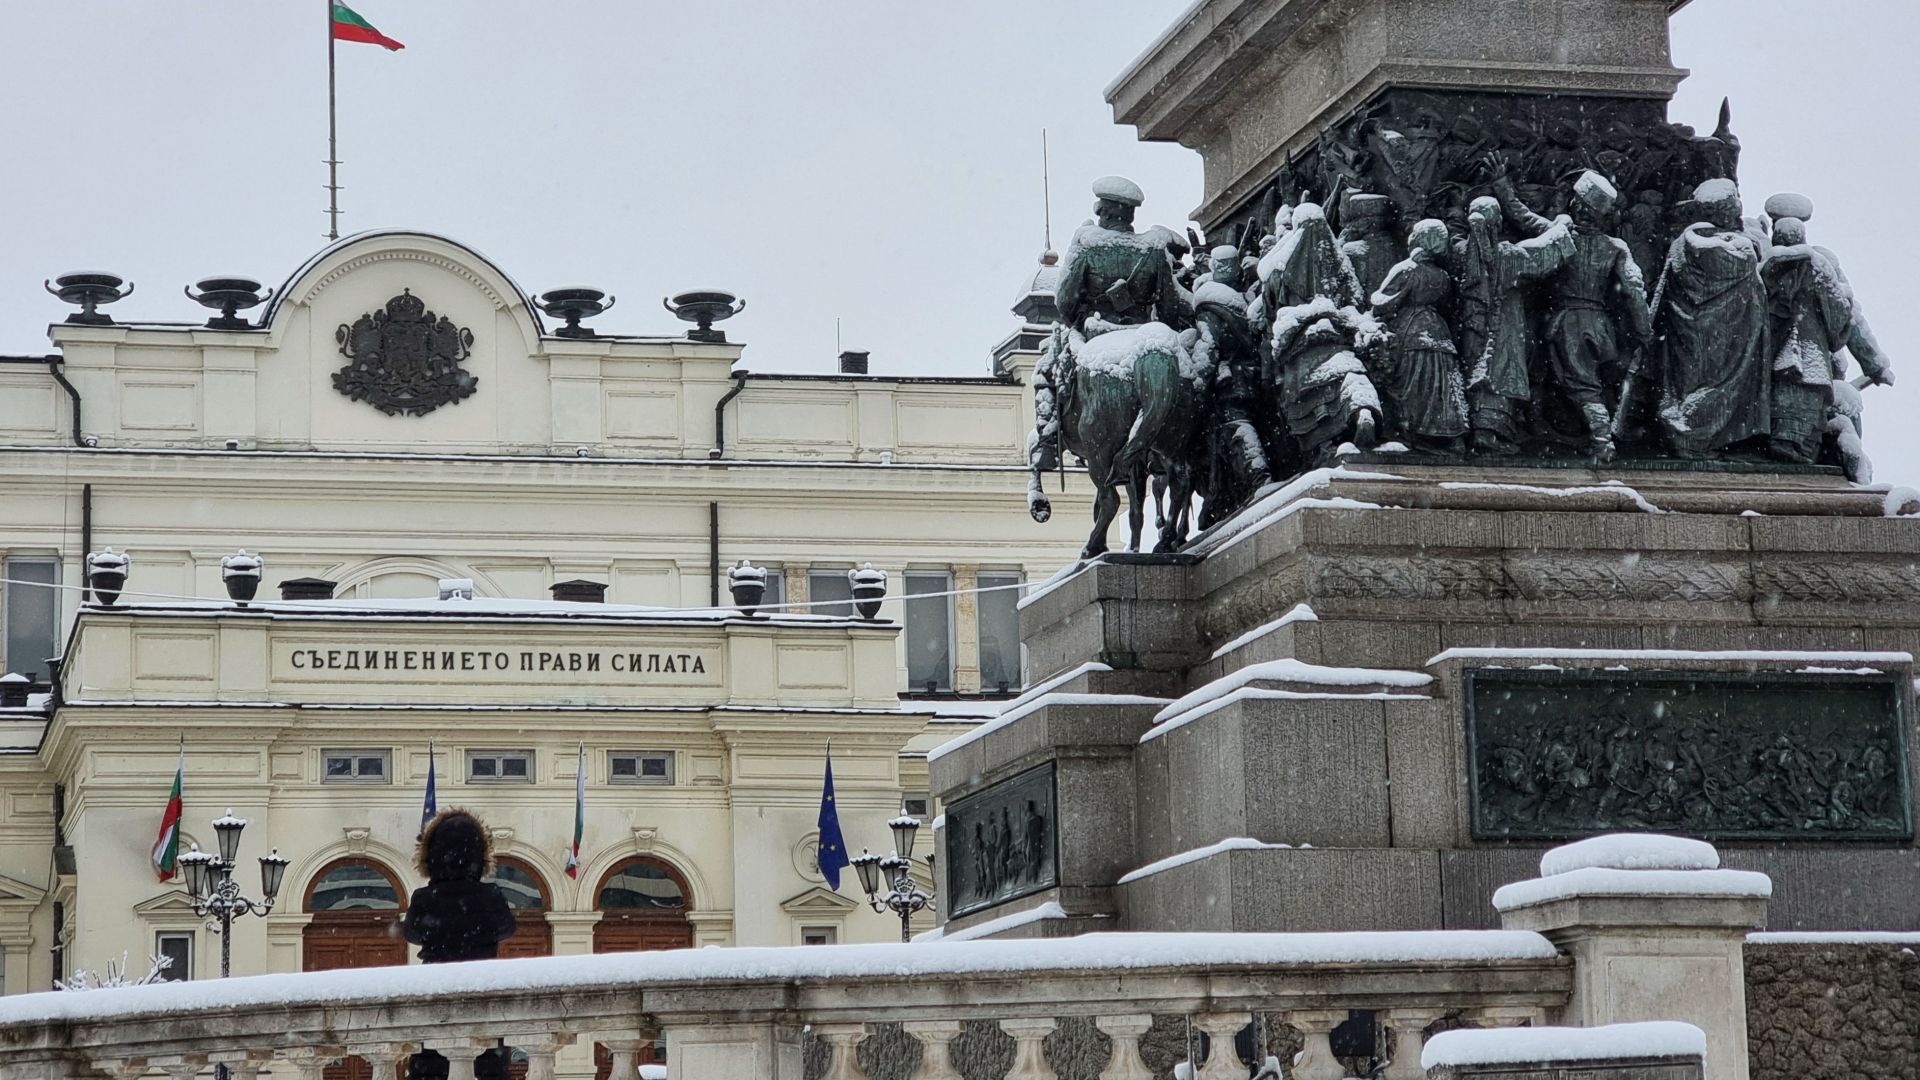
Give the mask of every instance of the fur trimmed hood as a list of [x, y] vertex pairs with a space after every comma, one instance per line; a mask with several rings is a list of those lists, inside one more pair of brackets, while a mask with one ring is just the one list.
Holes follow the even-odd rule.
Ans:
[[479, 819], [470, 812], [460, 808], [448, 808], [437, 813], [422, 830], [416, 848], [414, 864], [417, 871], [431, 882], [482, 880], [492, 872], [492, 856], [490, 835]]

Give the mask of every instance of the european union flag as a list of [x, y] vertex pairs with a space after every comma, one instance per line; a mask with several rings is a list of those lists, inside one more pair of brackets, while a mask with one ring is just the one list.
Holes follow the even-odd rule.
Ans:
[[837, 814], [831, 759], [830, 743], [827, 750], [822, 794], [818, 821], [819, 837], [817, 853], [817, 864], [829, 887], [838, 890], [841, 870], [850, 864]]
[[422, 833], [437, 811], [436, 784], [433, 747], [430, 741], [429, 773], [426, 784], [421, 821], [421, 827]]

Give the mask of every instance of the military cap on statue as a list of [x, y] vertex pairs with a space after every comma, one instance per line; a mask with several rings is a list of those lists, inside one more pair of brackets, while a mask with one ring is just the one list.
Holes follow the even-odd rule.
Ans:
[[1097, 198], [1132, 207], [1139, 207], [1144, 201], [1144, 194], [1140, 187], [1129, 179], [1119, 176], [1104, 176], [1093, 182], [1092, 189]]

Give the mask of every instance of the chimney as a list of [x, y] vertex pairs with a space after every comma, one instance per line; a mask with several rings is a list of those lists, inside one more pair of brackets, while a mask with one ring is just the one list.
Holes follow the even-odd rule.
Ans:
[[554, 601], [585, 603], [604, 603], [607, 584], [583, 579], [572, 579], [567, 581], [557, 582], [549, 587]]
[[282, 599], [286, 601], [325, 600], [333, 600], [336, 582], [317, 578], [308, 577], [280, 581], [279, 586]]
[[15, 672], [0, 677], [0, 708], [21, 708], [27, 706], [31, 680], [26, 676]]
[[858, 374], [863, 375], [869, 373], [869, 359], [870, 353], [866, 351], [847, 350], [839, 353], [839, 369], [842, 374]]

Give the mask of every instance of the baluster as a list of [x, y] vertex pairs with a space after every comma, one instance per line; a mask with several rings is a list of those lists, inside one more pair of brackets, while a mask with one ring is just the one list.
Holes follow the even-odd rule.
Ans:
[[832, 1059], [823, 1080], [865, 1080], [866, 1075], [858, 1061], [857, 1044], [864, 1039], [867, 1032], [866, 1024], [830, 1024], [814, 1026], [815, 1033], [827, 1041], [832, 1049]]
[[[638, 1062], [652, 1044], [651, 1040], [613, 1039], [602, 1037], [597, 1041], [608, 1050], [611, 1066], [608, 1080], [638, 1080]], [[530, 1071], [528, 1080], [534, 1080]]]
[[999, 1021], [1001, 1029], [1016, 1039], [1016, 1052], [1014, 1061], [1004, 1080], [1055, 1080], [1053, 1072], [1045, 1057], [1043, 1042], [1057, 1024], [1052, 1018], [1022, 1018]]
[[1099, 1074], [1099, 1080], [1156, 1080], [1140, 1055], [1139, 1040], [1152, 1026], [1151, 1014], [1126, 1014], [1114, 1016], [1102, 1016], [1095, 1019], [1096, 1026], [1112, 1040], [1112, 1050], [1107, 1068]]
[[449, 1067], [448, 1080], [475, 1080], [475, 1059], [478, 1054], [492, 1045], [491, 1041], [465, 1037], [450, 1039], [429, 1040], [424, 1043], [424, 1048], [434, 1050], [447, 1059]]
[[1293, 1080], [1344, 1080], [1345, 1071], [1332, 1052], [1329, 1036], [1332, 1030], [1348, 1018], [1346, 1010], [1303, 1010], [1285, 1013], [1284, 1018], [1289, 1025], [1302, 1032], [1304, 1039], [1304, 1048], [1292, 1072]]
[[961, 1075], [952, 1055], [952, 1044], [963, 1028], [959, 1021], [921, 1021], [903, 1023], [903, 1029], [921, 1043], [922, 1053], [918, 1068], [911, 1080], [961, 1080]]
[[1383, 1074], [1382, 1080], [1426, 1080], [1427, 1073], [1420, 1065], [1425, 1029], [1446, 1014], [1444, 1009], [1414, 1007], [1387, 1009], [1383, 1017], [1392, 1034], [1392, 1050], [1390, 1060]]
[[405, 1067], [413, 1055], [423, 1049], [423, 1043], [410, 1041], [367, 1044], [350, 1044], [338, 1052], [339, 1057], [359, 1057], [367, 1062], [374, 1076], [384, 1080], [385, 1076]]
[[1246, 1080], [1247, 1070], [1238, 1057], [1234, 1040], [1238, 1032], [1250, 1022], [1249, 1014], [1226, 1014], [1210, 1013], [1197, 1015], [1192, 1023], [1208, 1036], [1210, 1048], [1207, 1058], [1198, 1073], [1200, 1080]]
[[[504, 1041], [510, 1047], [519, 1050], [527, 1056], [526, 1080], [554, 1080], [556, 1054], [559, 1049], [574, 1043], [577, 1036], [566, 1031], [508, 1036]], [[634, 1080], [638, 1070], [631, 1067], [626, 1075], [617, 1071], [617, 1057], [616, 1068], [610, 1077], [622, 1080]]]

